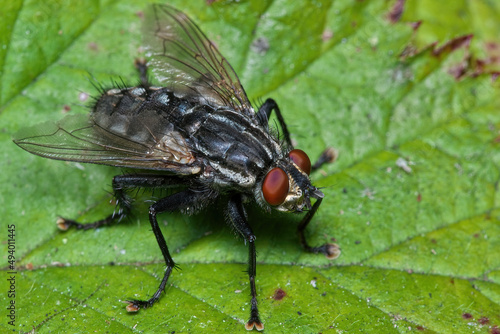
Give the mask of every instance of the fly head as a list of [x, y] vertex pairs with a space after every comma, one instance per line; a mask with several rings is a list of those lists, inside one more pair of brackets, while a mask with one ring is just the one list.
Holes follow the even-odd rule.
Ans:
[[257, 188], [257, 199], [262, 204], [280, 211], [291, 212], [301, 212], [305, 209], [311, 209], [311, 198], [320, 199], [325, 195], [317, 188], [312, 185], [309, 176], [311, 169], [311, 162], [304, 150], [294, 149], [289, 152], [287, 157], [279, 161], [270, 169]]

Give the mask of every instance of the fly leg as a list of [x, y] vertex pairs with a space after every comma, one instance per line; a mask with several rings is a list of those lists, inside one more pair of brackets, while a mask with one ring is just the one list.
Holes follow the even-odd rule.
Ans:
[[310, 246], [307, 241], [304, 233], [307, 226], [312, 219], [322, 201], [322, 198], [318, 198], [315, 203], [302, 220], [299, 224], [298, 227], [299, 240], [303, 248], [308, 252], [317, 254], [320, 253], [324, 254], [328, 259], [333, 259], [337, 258], [340, 254], [340, 250], [338, 246], [339, 245], [327, 243], [320, 246], [314, 247]]
[[275, 100], [268, 98], [261, 106], [257, 114], [257, 117], [263, 125], [267, 126], [269, 118], [271, 114], [272, 110], [274, 110], [277, 117], [283, 133], [287, 145], [292, 149], [293, 147], [288, 129], [280, 110]]
[[260, 319], [257, 304], [257, 296], [255, 283], [256, 271], [256, 259], [255, 240], [256, 238], [252, 230], [247, 221], [247, 216], [241, 200], [241, 196], [235, 196], [229, 200], [228, 205], [227, 212], [229, 219], [233, 226], [243, 237], [249, 245], [249, 265], [248, 270], [251, 293], [251, 302], [250, 317], [245, 326], [246, 330], [251, 330], [255, 327], [258, 331], [262, 331], [265, 328]]
[[328, 163], [333, 163], [336, 159], [338, 154], [336, 150], [331, 147], [327, 147], [321, 154], [317, 161], [311, 166], [311, 171], [313, 172], [319, 169], [323, 164]]
[[[267, 99], [258, 110], [257, 117], [263, 125], [267, 126], [268, 121], [272, 111], [274, 110], [278, 119], [280, 125], [287, 144], [289, 148], [293, 149], [293, 147], [288, 129], [280, 110], [275, 100], [271, 99]], [[312, 166], [312, 171], [319, 169], [322, 165], [326, 163], [330, 163], [334, 162], [337, 156], [336, 152], [333, 148], [329, 147], [323, 151], [318, 159]]]
[[127, 312], [135, 312], [142, 308], [147, 308], [152, 306], [160, 297], [165, 288], [168, 279], [175, 265], [175, 263], [170, 254], [164, 237], [158, 224], [156, 216], [160, 213], [165, 212], [170, 212], [188, 209], [195, 207], [199, 207], [199, 205], [206, 201], [211, 196], [205, 192], [188, 190], [184, 190], [186, 191], [179, 192], [164, 198], [151, 205], [149, 211], [149, 219], [154, 234], [165, 261], [166, 267], [163, 278], [157, 290], [149, 300], [128, 300], [128, 304], [126, 308]]
[[127, 194], [127, 189], [138, 188], [167, 188], [179, 186], [183, 183], [183, 179], [176, 177], [157, 176], [149, 174], [132, 174], [130, 175], [118, 175], [113, 178], [112, 185], [113, 191], [117, 204], [117, 210], [105, 218], [101, 220], [90, 223], [79, 223], [73, 220], [60, 217], [57, 221], [58, 229], [65, 231], [72, 227], [85, 230], [93, 229], [109, 225], [114, 222], [123, 219], [130, 212], [131, 206], [131, 199]]

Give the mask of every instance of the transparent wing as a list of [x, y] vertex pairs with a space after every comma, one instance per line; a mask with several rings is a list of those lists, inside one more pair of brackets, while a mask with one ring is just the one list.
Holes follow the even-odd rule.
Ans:
[[108, 165], [121, 167], [167, 171], [174, 172], [178, 174], [197, 174], [201, 169], [193, 154], [186, 144], [185, 140], [175, 131], [168, 129], [159, 137], [151, 135], [147, 138], [136, 138], [124, 135], [117, 131], [111, 131], [99, 125], [93, 118], [86, 115], [71, 115], [56, 123], [48, 122], [30, 128], [26, 128], [17, 133], [14, 138], [15, 143], [28, 152], [51, 159]]
[[206, 103], [222, 106], [229, 106], [238, 111], [250, 115], [254, 115], [254, 111], [240, 82], [235, 72], [231, 66], [193, 21], [188, 18], [185, 14], [167, 5], [155, 4], [148, 8], [144, 26], [145, 46], [150, 67], [157, 80], [173, 89], [180, 96], [192, 97], [196, 98], [202, 103]]

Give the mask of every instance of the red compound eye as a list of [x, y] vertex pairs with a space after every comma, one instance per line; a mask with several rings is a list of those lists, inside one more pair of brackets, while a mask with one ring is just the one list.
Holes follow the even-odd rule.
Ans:
[[285, 199], [288, 194], [289, 186], [289, 182], [287, 174], [280, 168], [276, 167], [271, 170], [266, 176], [263, 182], [262, 189], [263, 195], [266, 202], [273, 206], [279, 205], [283, 203]]
[[309, 158], [305, 152], [299, 149], [293, 149], [289, 154], [290, 159], [303, 171], [307, 174], [309, 175], [311, 171], [311, 163]]

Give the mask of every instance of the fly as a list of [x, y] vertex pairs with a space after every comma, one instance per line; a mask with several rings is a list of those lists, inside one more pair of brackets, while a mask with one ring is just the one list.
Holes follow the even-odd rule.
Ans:
[[[157, 290], [149, 300], [129, 300], [126, 309], [131, 312], [150, 307], [160, 298], [175, 265], [157, 221], [157, 214], [178, 211], [191, 214], [205, 208], [220, 198], [226, 201], [226, 220], [244, 239], [249, 248], [248, 270], [251, 293], [250, 317], [245, 326], [248, 330], [264, 328], [259, 316], [255, 283], [256, 269], [255, 236], [247, 219], [245, 204], [252, 199], [266, 211], [307, 212], [298, 227], [300, 243], [307, 252], [324, 254], [331, 259], [339, 255], [337, 246], [329, 243], [314, 248], [307, 243], [304, 232], [322, 201], [324, 194], [310, 182], [309, 174], [323, 163], [332, 159], [332, 150], [325, 150], [316, 164], [312, 165], [306, 153], [293, 147], [288, 130], [276, 101], [269, 99], [255, 112], [233, 68], [197, 26], [183, 13], [169, 6], [156, 4], [150, 7], [145, 20], [145, 44], [149, 65], [155, 78], [165, 87], [153, 86], [148, 79], [146, 62], [137, 61], [141, 82], [137, 87], [119, 87], [103, 91], [88, 115], [67, 116], [59, 122], [22, 130], [16, 135], [14, 142], [26, 151], [46, 158], [137, 169], [137, 173], [114, 176], [112, 185], [118, 209], [103, 220], [84, 224], [69, 219], [59, 218], [58, 225], [63, 231], [69, 228], [88, 229], [104, 226], [124, 218], [131, 210], [130, 190], [134, 188], [183, 188], [181, 190], [158, 200], [149, 207], [149, 220], [166, 265], [165, 273]], [[269, 129], [268, 120], [274, 110], [284, 137], [284, 143]]]

